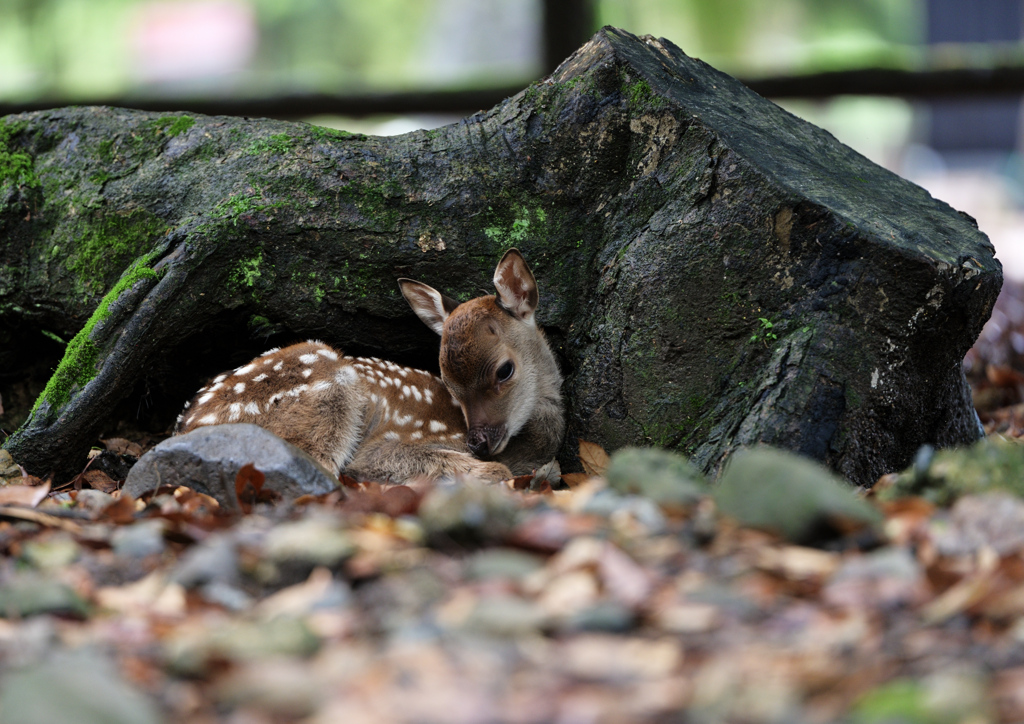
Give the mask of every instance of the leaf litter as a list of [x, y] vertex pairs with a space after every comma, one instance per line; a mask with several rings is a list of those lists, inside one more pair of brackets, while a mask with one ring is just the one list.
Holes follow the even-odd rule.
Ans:
[[138, 501], [120, 493], [115, 456], [133, 462], [144, 450], [122, 439], [105, 440], [105, 466], [87, 466], [71, 488], [55, 491], [2, 458], [7, 484], [0, 491], [0, 719], [7, 724], [35, 722], [596, 722], [941, 722], [977, 724], [1024, 721], [1024, 480], [1005, 471], [1024, 467], [1024, 351], [1011, 346], [1012, 333], [1024, 324], [1024, 293], [996, 305], [1019, 305], [993, 319], [1017, 321], [983, 337], [965, 362], [990, 440], [966, 451], [922, 453], [910, 469], [884, 477], [866, 496], [836, 484], [829, 471], [778, 451], [752, 450], [732, 463], [715, 486], [680, 457], [659, 450], [625, 449], [610, 456], [596, 444], [580, 441], [580, 474], [547, 469], [494, 486], [475, 484], [390, 486], [342, 478], [339, 491], [283, 503], [263, 488], [263, 473], [249, 466], [236, 479], [237, 507], [230, 510], [190, 488], [160, 488]]

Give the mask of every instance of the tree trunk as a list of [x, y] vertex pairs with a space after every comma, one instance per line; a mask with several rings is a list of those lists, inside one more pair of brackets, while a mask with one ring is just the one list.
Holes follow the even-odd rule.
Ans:
[[919, 445], [968, 443], [980, 434], [960, 362], [991, 310], [1002, 279], [991, 245], [971, 220], [667, 42], [606, 27], [549, 76], [489, 111], [437, 130], [381, 139], [272, 120], [157, 115], [111, 108], [72, 108], [7, 117], [0, 130], [0, 369], [23, 369], [39, 330], [74, 337], [32, 414], [4, 446], [32, 473], [66, 476], [81, 468], [84, 453], [128, 398], [149, 403], [158, 423], [166, 426], [205, 376], [242, 362], [266, 344], [314, 336], [351, 351], [436, 366], [437, 338], [414, 317], [397, 291], [396, 277], [417, 278], [460, 300], [490, 291], [493, 266], [507, 247], [521, 248], [542, 289], [538, 316], [549, 332], [566, 374], [569, 433], [561, 462], [571, 465], [577, 436], [606, 446], [657, 445], [682, 451], [713, 472], [736, 447], [763, 441], [813, 456], [861, 485], [906, 465]]

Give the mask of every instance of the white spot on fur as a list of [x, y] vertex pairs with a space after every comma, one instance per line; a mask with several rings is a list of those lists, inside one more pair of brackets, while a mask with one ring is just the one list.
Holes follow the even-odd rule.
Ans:
[[390, 440], [397, 440], [401, 437], [397, 432], [389, 431], [384, 434], [384, 438]]
[[272, 395], [269, 399], [265, 408], [269, 410], [271, 406], [284, 397], [284, 392], [277, 392]]
[[259, 415], [261, 411], [260, 411], [258, 403], [254, 402], [246, 403], [243, 409], [247, 414], [252, 415]]
[[232, 403], [229, 407], [229, 413], [228, 418], [229, 422], [236, 422], [240, 417], [242, 409], [241, 403]]
[[385, 388], [388, 386], [388, 381], [385, 379], [381, 379], [377, 381], [379, 382], [380, 387]]
[[263, 357], [267, 357], [281, 350], [280, 349], [279, 347], [275, 347], [266, 351], [259, 356]]
[[317, 351], [317, 355], [318, 354], [332, 361], [338, 361], [338, 355], [332, 350], [324, 348]]
[[408, 397], [412, 394], [411, 393], [409, 386], [405, 385], [403, 385], [401, 391], [401, 397], [403, 398]]
[[312, 373], [312, 369], [308, 368], [307, 368], [302, 371], [302, 375], [305, 379], [310, 377]]
[[301, 384], [292, 389], [287, 391], [284, 393], [286, 396], [297, 397], [304, 392], [310, 387], [305, 384]]
[[190, 407], [191, 403], [190, 401], [187, 401], [184, 406], [184, 409], [188, 409]]
[[424, 388], [423, 393], [427, 404], [433, 405], [433, 401], [432, 396], [433, 398], [432, 391], [428, 388]]
[[402, 426], [408, 425], [413, 419], [413, 415], [411, 414], [401, 415], [399, 410], [396, 410], [393, 414], [393, 419], [396, 424]]
[[276, 372], [280, 372], [282, 370], [283, 366], [283, 361], [279, 361], [272, 369]]
[[220, 389], [224, 386], [224, 382], [218, 382], [209, 388], [208, 392], [215, 392]]
[[245, 383], [240, 382], [234, 385], [233, 389], [236, 394], [240, 394], [244, 392], [246, 387]]
[[447, 430], [447, 425], [439, 421], [433, 420], [428, 424], [429, 429], [432, 433], [436, 433], [443, 432]]
[[424, 423], [423, 420], [416, 420], [415, 424], [414, 422], [414, 427], [418, 428], [422, 427]]
[[424, 434], [420, 431], [415, 431], [410, 435], [410, 439], [413, 440], [418, 440], [422, 438]]
[[250, 364], [240, 367], [235, 370], [235, 375], [244, 375], [249, 373], [255, 369], [255, 365], [251, 363]]
[[404, 378], [407, 376], [408, 372], [408, 368], [401, 368], [397, 370], [400, 375]]
[[265, 373], [261, 373], [261, 374], [254, 378], [253, 377], [253, 382], [258, 382], [263, 381], [263, 380], [268, 378], [268, 375]]
[[300, 356], [299, 359], [303, 364], [310, 365], [314, 363], [317, 359], [317, 355], [314, 353], [308, 353]]
[[351, 385], [357, 381], [357, 374], [353, 367], [348, 365], [340, 367], [336, 372], [334, 379], [337, 384], [342, 385]]
[[215, 414], [209, 414], [204, 416], [197, 421], [197, 424], [201, 425], [216, 424], [218, 420], [218, 416]]
[[321, 380], [312, 385], [311, 390], [314, 391], [321, 391], [329, 388], [333, 385], [331, 382], [325, 380]]
[[208, 392], [201, 396], [197, 401], [197, 405], [205, 404], [207, 402], [215, 396], [213, 392]]
[[229, 376], [226, 374], [222, 374], [218, 376], [213, 380], [214, 385], [215, 384], [222, 383]]
[[377, 403], [380, 398], [374, 393], [370, 393], [370, 398], [373, 403]]
[[422, 401], [423, 397], [419, 389], [414, 385], [410, 386], [410, 390], [417, 401]]

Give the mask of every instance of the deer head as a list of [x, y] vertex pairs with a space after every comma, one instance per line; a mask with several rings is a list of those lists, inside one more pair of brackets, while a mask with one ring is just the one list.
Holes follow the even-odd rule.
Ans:
[[481, 297], [459, 304], [426, 284], [406, 279], [399, 280], [402, 293], [420, 319], [441, 336], [440, 360], [441, 378], [461, 407], [468, 429], [466, 441], [471, 451], [480, 458], [498, 456], [532, 418], [541, 398], [561, 399], [558, 391], [561, 379], [547, 343], [534, 318], [539, 297], [535, 278], [518, 250], [512, 248], [502, 257], [494, 273], [495, 296]]

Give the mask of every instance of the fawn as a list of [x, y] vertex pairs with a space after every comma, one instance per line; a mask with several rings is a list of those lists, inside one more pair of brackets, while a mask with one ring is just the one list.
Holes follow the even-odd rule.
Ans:
[[493, 279], [497, 294], [457, 303], [426, 284], [400, 278], [401, 292], [420, 319], [441, 336], [440, 359], [441, 377], [380, 359], [345, 356], [318, 340], [267, 351], [249, 363], [215, 378], [208, 386], [200, 389], [179, 417], [175, 433], [184, 433], [205, 425], [244, 422], [260, 425], [309, 453], [335, 475], [343, 471], [356, 479], [401, 482], [420, 477], [435, 479], [466, 475], [494, 482], [527, 473], [551, 460], [561, 443], [565, 425], [560, 391], [562, 380], [555, 358], [534, 317], [539, 298], [535, 278], [518, 250], [511, 249], [499, 261]]

